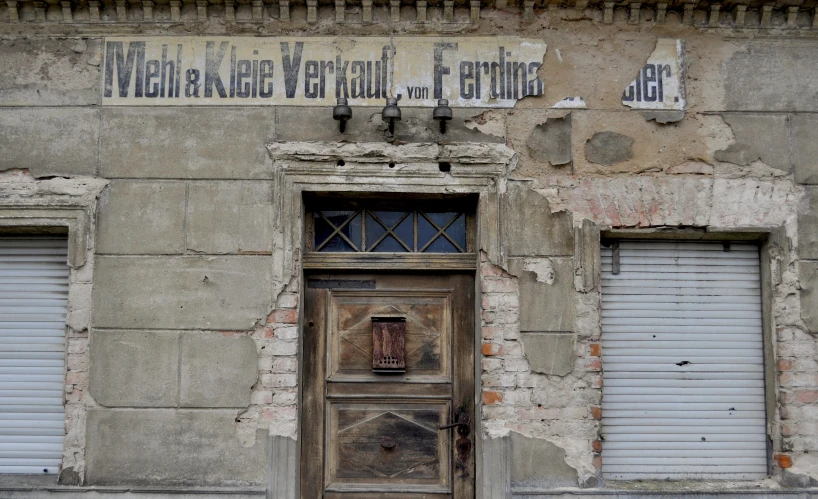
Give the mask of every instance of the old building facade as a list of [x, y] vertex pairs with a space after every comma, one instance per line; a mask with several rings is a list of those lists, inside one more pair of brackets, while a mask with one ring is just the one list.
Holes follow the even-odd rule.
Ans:
[[814, 6], [808, 2], [427, 2], [207, 0], [5, 1], [0, 14], [0, 497], [169, 497], [179, 495], [288, 498], [640, 496], [807, 496], [818, 483], [818, 214], [818, 44]]

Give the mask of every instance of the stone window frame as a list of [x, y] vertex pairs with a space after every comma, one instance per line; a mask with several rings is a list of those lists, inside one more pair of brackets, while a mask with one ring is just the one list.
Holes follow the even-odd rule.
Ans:
[[[65, 375], [63, 401], [65, 413], [65, 431], [61, 465], [57, 480], [60, 484], [80, 485], [84, 482], [85, 416], [89, 400], [87, 393], [89, 356], [88, 343], [93, 267], [94, 235], [97, 201], [102, 191], [108, 183], [107, 180], [83, 178], [74, 179], [58, 178], [38, 180], [24, 172], [13, 171], [0, 177], [0, 234], [27, 235], [50, 234], [67, 236], [68, 248], [69, 283], [67, 313], [65, 324], [66, 343], [65, 356]], [[39, 480], [52, 481], [52, 476], [37, 476]]]
[[[506, 257], [502, 250], [501, 195], [504, 191], [506, 178], [516, 164], [516, 152], [502, 144], [480, 143], [459, 143], [447, 144], [421, 143], [398, 145], [382, 143], [310, 142], [276, 142], [266, 145], [273, 163], [275, 190], [278, 194], [274, 232], [273, 296], [277, 296], [294, 283], [302, 283], [303, 270], [305, 206], [303, 196], [306, 192], [335, 192], [360, 193], [369, 192], [409, 194], [477, 194], [475, 247], [478, 260], [483, 253], [489, 261], [503, 266]], [[297, 498], [300, 478], [300, 446], [297, 439], [276, 436], [271, 439], [268, 497]], [[475, 318], [475, 412], [480, 415], [482, 385], [480, 364], [482, 339], [479, 328], [481, 313], [481, 290], [480, 261], [475, 261], [475, 284], [476, 289]], [[480, 498], [483, 487], [482, 438], [475, 438], [475, 486]], [[298, 353], [298, 378], [302, 378], [303, 340], [299, 338]], [[475, 417], [474, 436], [482, 435], [481, 417]], [[296, 435], [301, 433], [300, 414], [296, 423]], [[298, 407], [300, 413], [301, 386], [299, 382]]]
[[[719, 227], [681, 228], [608, 229], [603, 230], [586, 220], [583, 229], [582, 251], [576, 253], [587, 263], [586, 268], [594, 270], [594, 285], [600, 282], [601, 276], [600, 252], [602, 241], [632, 240], [637, 239], [656, 241], [745, 243], [758, 244], [760, 254], [759, 263], [761, 282], [762, 335], [765, 419], [765, 427], [767, 439], [767, 476], [773, 476], [773, 455], [776, 449], [781, 448], [781, 436], [772, 431], [776, 421], [777, 405], [777, 392], [775, 320], [773, 310], [774, 288], [774, 253], [778, 252], [782, 253], [785, 261], [789, 260], [789, 246], [786, 242], [786, 227], [737, 227], [728, 229]], [[657, 484], [660, 490], [674, 490], [672, 481], [643, 479], [637, 482]], [[734, 480], [726, 479], [723, 483], [754, 483], [754, 481]], [[622, 486], [632, 482], [616, 480], [612, 483]], [[604, 381], [604, 356], [602, 366]], [[619, 488], [615, 485], [604, 488]], [[604, 443], [602, 454], [604, 463]], [[598, 437], [601, 437], [601, 424]]]

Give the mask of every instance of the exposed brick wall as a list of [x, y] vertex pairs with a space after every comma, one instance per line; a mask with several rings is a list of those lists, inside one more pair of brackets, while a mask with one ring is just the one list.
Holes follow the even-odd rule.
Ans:
[[490, 262], [482, 255], [481, 261], [482, 315], [482, 417], [485, 435], [495, 438], [511, 431], [551, 441], [566, 450], [566, 461], [580, 471], [583, 478], [596, 473], [598, 451], [594, 454], [594, 442], [598, 442], [601, 390], [601, 365], [598, 334], [578, 338], [576, 346], [576, 360], [573, 372], [563, 377], [533, 373], [524, 354], [524, 346], [521, 338], [519, 316], [519, 293], [516, 277]]
[[268, 428], [271, 434], [295, 437], [297, 433], [298, 407], [298, 315], [298, 283], [296, 279], [277, 297], [276, 308], [267, 317], [265, 322], [254, 330], [251, 335], [255, 341], [259, 355], [259, 377], [252, 390], [249, 408], [239, 418], [240, 427], [253, 432], [257, 428]]

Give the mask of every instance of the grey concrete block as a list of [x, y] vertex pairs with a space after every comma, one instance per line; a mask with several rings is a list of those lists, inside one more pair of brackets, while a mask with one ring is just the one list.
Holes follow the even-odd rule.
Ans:
[[818, 111], [818, 101], [814, 98], [818, 91], [818, 46], [794, 41], [769, 41], [746, 43], [745, 50], [737, 50], [723, 65], [725, 105], [727, 110], [787, 111]]
[[267, 499], [298, 499], [298, 481], [300, 469], [298, 458], [299, 443], [295, 439], [276, 435], [269, 437], [270, 446], [267, 495]]
[[550, 375], [563, 376], [568, 374], [573, 370], [576, 357], [574, 346], [576, 336], [572, 333], [551, 333], [523, 332], [521, 336], [524, 344], [524, 353], [533, 372]]
[[275, 140], [275, 108], [234, 108], [210, 107], [206, 108], [107, 108], [102, 111], [103, 128], [100, 146], [101, 175], [112, 178], [119, 177], [252, 179], [271, 177], [270, 159], [264, 145]]
[[512, 256], [559, 255], [572, 255], [574, 243], [571, 213], [565, 212], [552, 213], [547, 199], [542, 195], [532, 190], [527, 183], [509, 181], [503, 203], [503, 221], [505, 236], [503, 243], [508, 254]]
[[[353, 107], [353, 118], [347, 122], [345, 133], [340, 134], [338, 122], [332, 120], [332, 107], [320, 108], [288, 107], [278, 108], [277, 117], [277, 139], [283, 141], [338, 141], [361, 142], [383, 142], [388, 136], [388, 126], [381, 118], [382, 107]], [[448, 122], [445, 134], [440, 134], [439, 123], [432, 119], [432, 108], [417, 108], [401, 107], [402, 121], [396, 122], [394, 140], [406, 143], [429, 142], [479, 142], [505, 143], [504, 137], [487, 134], [466, 127], [465, 122], [480, 114], [484, 110], [457, 108], [453, 109], [453, 119]]]
[[574, 252], [575, 274], [576, 275], [575, 284], [577, 291], [584, 292], [588, 292], [594, 289], [597, 285], [600, 266], [600, 228], [590, 220], [584, 219], [580, 228], [575, 228], [575, 247]]
[[737, 141], [724, 150], [716, 151], [714, 157], [719, 161], [743, 165], [748, 165], [755, 161], [760, 160], [769, 166], [787, 172], [791, 170], [789, 149], [788, 126], [788, 119], [786, 115], [752, 114], [724, 114], [723, 118], [730, 126]]
[[69, 105], [73, 106], [98, 105], [101, 99], [99, 87], [102, 40], [98, 39], [74, 39], [70, 38], [54, 39], [16, 37], [0, 41], [0, 92], [0, 106], [48, 106]]
[[801, 316], [805, 324], [810, 331], [814, 333], [818, 333], [818, 262], [812, 261], [801, 261], [799, 264], [799, 279], [802, 290], [800, 296], [801, 312]]
[[798, 239], [798, 253], [801, 258], [808, 259], [818, 259], [818, 186], [807, 186], [805, 190], [804, 196], [799, 204], [797, 217]]
[[251, 389], [258, 377], [258, 356], [254, 341], [248, 336], [231, 337], [216, 333], [183, 333], [181, 339], [180, 394], [180, 407], [245, 407], [249, 406]]
[[269, 257], [255, 256], [193, 257], [119, 257], [109, 256], [96, 258], [93, 298], [92, 325], [99, 328], [125, 328], [208, 329], [242, 330], [251, 328], [257, 321], [268, 313], [272, 306], [271, 277], [272, 263]]
[[185, 249], [184, 228], [185, 222], [185, 187], [184, 183], [168, 182], [136, 182], [124, 180], [112, 181], [99, 200], [96, 249], [99, 253], [122, 254], [165, 254], [184, 253]]
[[818, 116], [810, 114], [798, 114], [791, 117], [792, 143], [792, 157], [795, 182], [805, 184], [818, 184]]
[[628, 136], [614, 132], [605, 131], [596, 133], [585, 143], [585, 153], [586, 159], [590, 162], [605, 165], [612, 165], [629, 160], [632, 156], [632, 147], [634, 140]]
[[511, 475], [511, 437], [507, 435], [499, 438], [490, 438], [484, 437], [482, 441], [482, 449], [483, 491], [482, 495], [483, 499], [504, 499], [510, 497]]
[[194, 183], [189, 186], [187, 217], [187, 243], [188, 249], [209, 254], [272, 251], [273, 203], [273, 182], [263, 181], [236, 181], [234, 182], [210, 182]]
[[111, 484], [156, 485], [263, 485], [266, 481], [268, 443], [265, 430], [258, 432], [254, 445], [245, 448], [237, 437], [235, 420], [239, 412], [235, 410], [177, 410], [163, 409], [141, 410], [118, 410], [90, 409], [87, 419], [86, 482], [93, 485]]
[[525, 487], [541, 489], [551, 489], [561, 487], [578, 487], [578, 471], [565, 462], [565, 450], [546, 440], [528, 437], [515, 432], [511, 432], [511, 478], [512, 490], [516, 487]]
[[520, 296], [520, 331], [549, 332], [569, 332], [575, 330], [574, 275], [573, 259], [569, 257], [561, 258], [509, 258], [508, 269], [511, 274], [517, 276]]
[[177, 407], [178, 386], [179, 337], [177, 333], [172, 332], [110, 331], [95, 329], [90, 336], [90, 360], [89, 386], [90, 392], [96, 402], [103, 406], [112, 407]]
[[10, 169], [29, 169], [34, 176], [63, 175], [95, 175], [98, 163], [98, 142], [100, 130], [99, 110], [86, 108], [0, 108], [0, 171]]
[[535, 127], [527, 142], [529, 153], [536, 160], [549, 163], [555, 166], [570, 164], [572, 157], [571, 130], [571, 115], [569, 114], [562, 118], [549, 119], [545, 122]]

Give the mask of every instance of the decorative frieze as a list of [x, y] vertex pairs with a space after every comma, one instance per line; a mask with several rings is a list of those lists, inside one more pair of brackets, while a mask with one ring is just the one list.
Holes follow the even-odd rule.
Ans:
[[16, 0], [7, 0], [6, 3], [8, 8], [9, 16], [9, 21], [13, 23], [19, 22], [18, 3]]
[[615, 2], [605, 2], [604, 4], [603, 19], [603, 23], [608, 24], [613, 24], [614, 10]]
[[207, 21], [208, 17], [207, 10], [207, 0], [197, 0], [196, 5], [197, 3], [197, 20], [201, 22]]
[[89, 8], [89, 21], [96, 22], [100, 21], [100, 13], [99, 9], [100, 5], [100, 2], [96, 0], [91, 0], [88, 2]]
[[667, 3], [658, 3], [656, 7], [656, 15], [655, 22], [658, 24], [664, 24], [666, 21], [666, 15]]
[[390, 0], [390, 18], [392, 22], [400, 22], [400, 4], [401, 4], [400, 0]]
[[796, 27], [797, 23], [797, 18], [799, 10], [799, 6], [790, 6], [787, 10], [787, 18], [786, 25], [791, 28]]
[[720, 12], [721, 4], [711, 4], [709, 20], [708, 25], [712, 27], [718, 26], [720, 19]]
[[64, 0], [60, 2], [62, 11], [63, 22], [72, 22], [73, 18], [70, 0]]
[[289, 0], [279, 0], [279, 20], [283, 22], [290, 22], [290, 4]]
[[629, 21], [628, 19], [629, 24], [638, 24], [640, 20], [641, 8], [641, 3], [637, 2], [632, 2], [630, 5]]
[[745, 17], [746, 13], [747, 5], [740, 4], [735, 6], [734, 13], [734, 22], [736, 26], [744, 26], [745, 22]]
[[45, 21], [45, 3], [41, 1], [35, 1], [33, 3], [35, 16], [35, 20], [40, 22]]
[[367, 23], [371, 23], [373, 18], [372, 17], [372, 0], [362, 0], [362, 22]]
[[684, 10], [683, 15], [682, 24], [689, 25], [693, 25], [693, 15], [695, 6], [694, 2], [684, 4]]
[[[679, 4], [670, 4], [666, 1], [640, 0], [623, 4], [609, 1], [591, 5], [587, 0], [574, 0], [573, 3], [547, 3], [541, 7], [547, 9], [552, 19], [562, 19], [558, 11], [570, 10], [568, 16], [587, 15], [586, 9], [600, 9], [602, 24], [624, 23], [635, 25], [644, 23], [666, 24], [668, 8], [677, 13], [680, 24], [702, 28], [760, 28], [815, 29], [818, 25], [818, 9], [810, 8], [810, 26], [800, 25], [798, 19], [804, 3], [783, 5], [770, 2], [758, 7], [758, 16], [747, 17], [748, 3], [728, 5], [726, 16], [721, 16], [724, 3], [707, 0], [686, 0]], [[157, 17], [155, 0], [114, 0], [107, 4], [110, 9], [103, 19], [99, 0], [87, 0], [88, 15], [78, 20], [74, 13], [86, 10], [77, 6], [80, 0], [35, 0], [27, 4], [33, 7], [23, 19], [29, 22], [96, 23], [100, 21], [135, 24], [139, 23], [170, 22], [202, 23], [219, 16], [227, 23], [236, 23], [236, 0], [224, 0], [224, 11], [208, 9], [208, 0], [195, 0], [195, 11], [182, 15], [182, 0], [169, 0], [169, 13]], [[334, 0], [334, 15], [331, 8], [324, 14], [319, 12], [317, 0], [305, 0], [306, 18], [295, 22], [291, 17], [289, 0], [278, 0], [278, 9], [275, 3], [265, 5], [264, 0], [249, 0], [250, 19], [244, 20], [257, 23], [276, 18], [284, 23], [303, 22], [316, 25], [322, 15], [339, 24], [348, 22], [347, 0]], [[389, 22], [394, 23], [422, 23], [436, 22], [464, 24], [476, 24], [480, 22], [485, 0], [471, 0], [462, 6], [468, 8], [468, 20], [455, 21], [455, 0], [444, 0], [439, 4], [440, 14], [430, 19], [428, 13], [428, 0], [415, 0], [416, 15], [401, 19], [401, 10], [404, 5], [400, 0], [390, 0], [388, 4]], [[21, 23], [21, 0], [5, 0], [8, 14], [0, 23]], [[519, 4], [521, 22], [530, 23], [537, 18], [534, 0], [522, 0]], [[367, 24], [373, 22], [373, 0], [361, 0], [359, 18], [354, 20]], [[490, 9], [501, 10], [509, 8], [507, 0], [497, 0]], [[616, 7], [627, 9], [627, 15], [615, 18]], [[642, 16], [642, 8], [652, 9], [654, 16]], [[50, 8], [61, 11], [61, 14], [46, 12]], [[773, 24], [774, 12], [781, 21]], [[142, 14], [130, 11], [141, 9]]]
[[445, 22], [454, 22], [454, 0], [444, 0], [443, 5], [444, 5], [443, 12], [443, 17]]
[[175, 22], [179, 22], [181, 19], [181, 0], [170, 0], [169, 5], [170, 3], [171, 21]]
[[762, 11], [760, 23], [761, 26], [769, 26], [771, 23], [772, 16], [773, 4], [767, 4], [762, 7]]
[[116, 0], [116, 14], [117, 22], [127, 22], [127, 4], [126, 0]]
[[427, 0], [420, 0], [416, 2], [417, 18], [417, 23], [425, 23], [427, 20]]
[[153, 8], [154, 4], [152, 0], [143, 0], [142, 4], [143, 14], [143, 20], [147, 22], [153, 21], [154, 17]]

